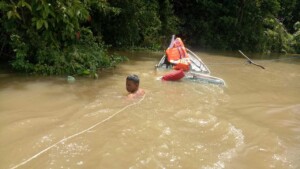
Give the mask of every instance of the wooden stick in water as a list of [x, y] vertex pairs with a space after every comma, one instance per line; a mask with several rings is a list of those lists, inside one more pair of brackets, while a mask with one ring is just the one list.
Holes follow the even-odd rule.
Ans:
[[266, 68], [260, 65], [255, 63], [248, 57], [240, 50], [238, 50], [240, 54], [241, 54], [247, 59], [249, 64], [252, 64], [259, 67], [263, 69], [264, 69]]

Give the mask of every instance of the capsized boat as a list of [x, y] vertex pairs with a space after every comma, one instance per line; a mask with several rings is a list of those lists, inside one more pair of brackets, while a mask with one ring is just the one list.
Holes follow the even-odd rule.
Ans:
[[[209, 74], [211, 73], [209, 69], [201, 59], [193, 52], [187, 48], [184, 48], [188, 56], [189, 62], [189, 71], [186, 71], [185, 73], [184, 80], [186, 80], [196, 82], [207, 83], [221, 85], [225, 85], [225, 81], [222, 79], [218, 77], [212, 76]], [[168, 59], [166, 54], [165, 54], [156, 66], [157, 69], [162, 69], [164, 70], [169, 69], [173, 69], [174, 64], [170, 63], [169, 60], [171, 59]], [[173, 35], [170, 45], [168, 49], [172, 48], [175, 40], [175, 36]]]

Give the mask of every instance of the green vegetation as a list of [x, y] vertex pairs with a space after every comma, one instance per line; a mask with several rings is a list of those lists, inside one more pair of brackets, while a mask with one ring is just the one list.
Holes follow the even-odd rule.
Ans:
[[0, 25], [1, 23], [1, 36], [1, 57], [2, 59], [11, 61], [12, 68], [21, 72], [33, 73], [49, 75], [58, 74], [95, 74], [98, 68], [109, 67], [113, 66], [123, 58], [119, 56], [108, 56], [103, 42], [100, 36], [95, 36], [89, 27], [90, 15], [90, 8], [92, 7], [96, 10], [103, 13], [107, 11], [115, 11], [114, 8], [110, 8], [106, 2], [93, 0], [85, 1], [76, 0], [68, 1], [54, 1], [48, 2], [44, 0], [39, 1], [35, 0], [26, 1], [22, 0], [14, 1], [9, 0], [0, 2], [1, 16]]
[[297, 42], [294, 35], [292, 34], [298, 30], [293, 29], [293, 25], [300, 20], [299, 11], [300, 2], [296, 0], [233, 0], [229, 1], [203, 0], [189, 1], [174, 1], [175, 14], [180, 18], [181, 24], [181, 33], [190, 41], [193, 46], [198, 46], [216, 49], [233, 50], [240, 49], [257, 52], [299, 52], [294, 46]]
[[50, 75], [57, 74], [86, 74], [95, 75], [98, 69], [115, 66], [119, 62], [124, 61], [125, 57], [117, 56], [110, 56], [107, 51], [108, 47], [129, 49], [136, 48], [163, 49], [167, 46], [172, 34], [178, 34], [190, 45], [194, 47], [228, 50], [235, 50], [239, 49], [257, 52], [265, 52], [300, 53], [300, 1], [294, 0], [233, 0], [229, 1], [209, 0], [188, 0], [184, 1], [162, 0], [116, 0], [112, 1], [100, 0], [54, 0], [1, 0], [0, 5], [0, 61], [9, 63], [15, 71]]

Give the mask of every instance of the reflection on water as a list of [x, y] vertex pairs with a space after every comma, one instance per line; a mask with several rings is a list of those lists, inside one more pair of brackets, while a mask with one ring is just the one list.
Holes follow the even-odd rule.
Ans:
[[[0, 82], [0, 145], [0, 168], [128, 168], [132, 169], [153, 168], [201, 168], [205, 169], [236, 168], [299, 168], [300, 138], [300, 73], [299, 64], [291, 64], [287, 62], [265, 62], [266, 70], [243, 64], [244, 59], [227, 57], [217, 54], [198, 53], [206, 63], [242, 63], [238, 64], [215, 65], [210, 67], [212, 74], [223, 78], [227, 82], [227, 87], [185, 81], [175, 82], [163, 82], [156, 79], [167, 72], [153, 70], [160, 57], [161, 53], [148, 53], [136, 52], [124, 54], [129, 55], [131, 61], [121, 65], [114, 70], [102, 72], [98, 80], [79, 78], [74, 84], [68, 84], [64, 78], [19, 77], [14, 75], [0, 75]], [[126, 99], [125, 80], [126, 74], [137, 73], [141, 79], [141, 87], [145, 89], [147, 95], [141, 100], [130, 101]]]

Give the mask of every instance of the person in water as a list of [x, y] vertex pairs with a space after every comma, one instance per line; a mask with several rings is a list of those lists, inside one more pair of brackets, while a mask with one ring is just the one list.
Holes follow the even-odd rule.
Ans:
[[126, 81], [126, 89], [128, 92], [128, 96], [126, 97], [130, 98], [134, 98], [142, 96], [145, 94], [144, 90], [139, 88], [139, 83], [140, 81], [138, 76], [134, 74], [127, 76]]

